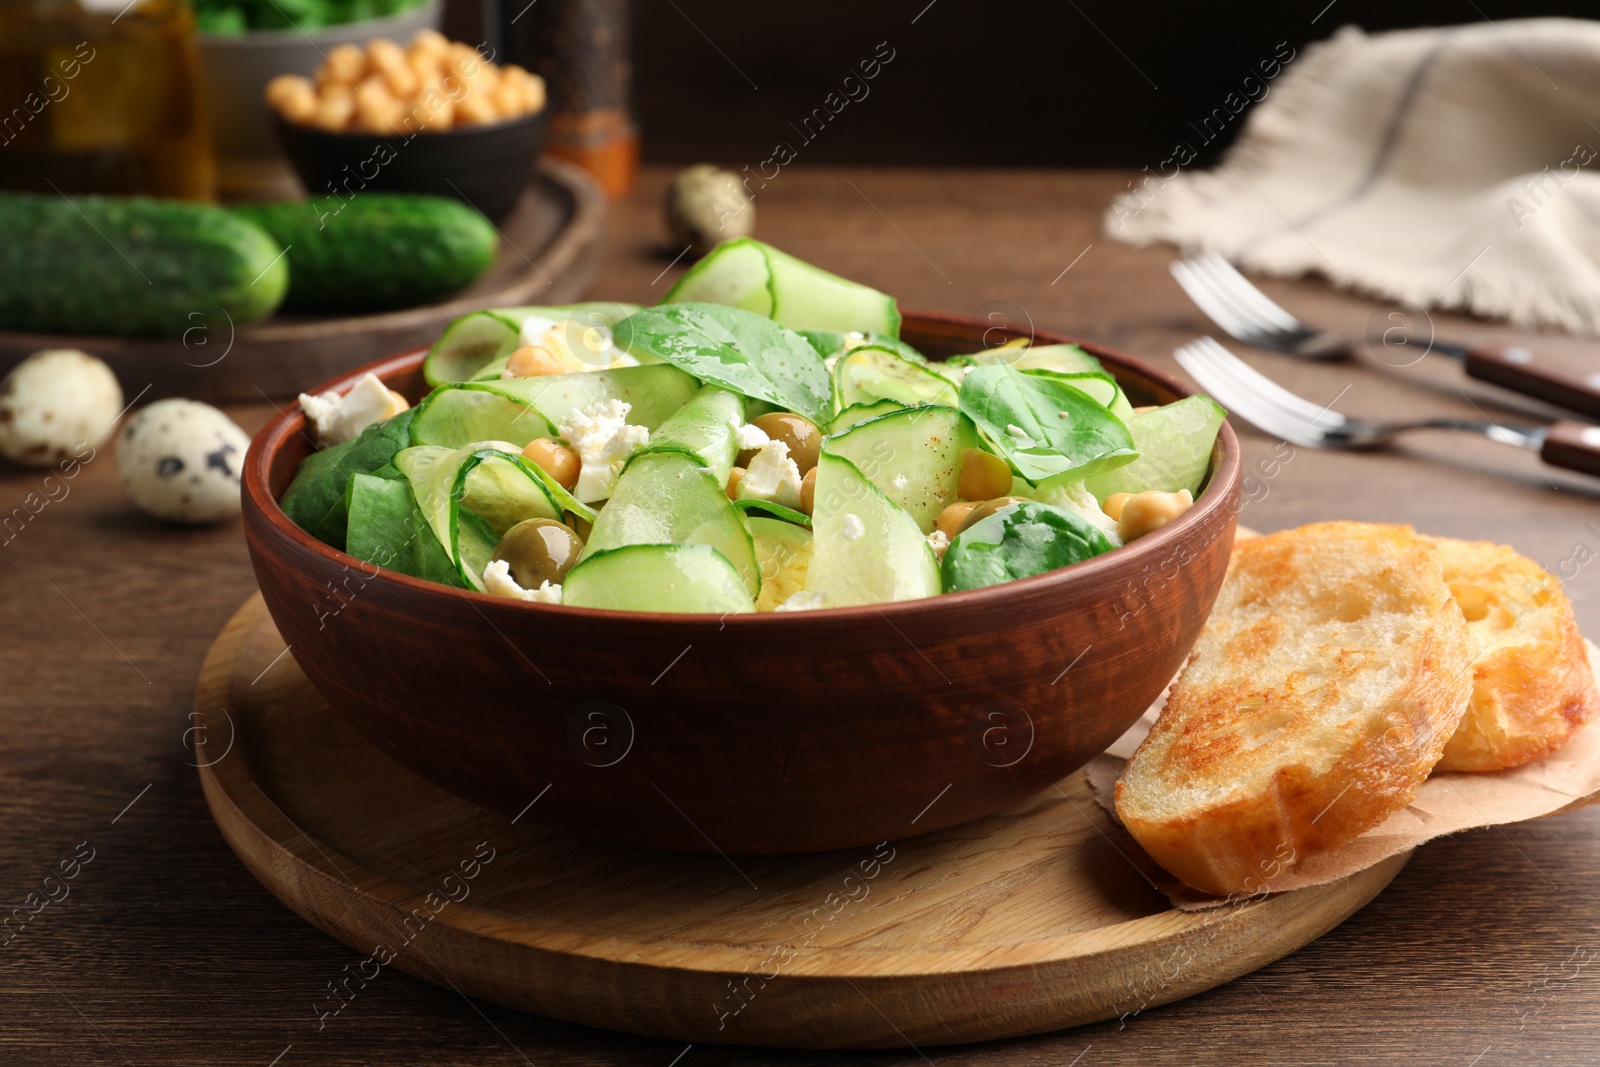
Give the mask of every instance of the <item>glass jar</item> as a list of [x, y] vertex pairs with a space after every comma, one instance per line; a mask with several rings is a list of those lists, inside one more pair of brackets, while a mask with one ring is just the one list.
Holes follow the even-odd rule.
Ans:
[[0, 0], [0, 188], [41, 192], [141, 194], [207, 201], [215, 196], [215, 171], [206, 126], [193, 12], [183, 0]]

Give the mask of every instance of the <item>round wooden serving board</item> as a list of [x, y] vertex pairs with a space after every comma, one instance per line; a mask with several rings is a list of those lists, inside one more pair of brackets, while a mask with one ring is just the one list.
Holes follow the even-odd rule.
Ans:
[[[1092, 800], [1081, 772], [1001, 815], [927, 835], [851, 851], [782, 857], [734, 857], [647, 852], [594, 843], [480, 809], [409, 774], [362, 739], [311, 689], [256, 595], [231, 618], [205, 660], [196, 694], [199, 774], [215, 821], [244, 863], [284, 904], [355, 950], [345, 983], [351, 995], [389, 966], [500, 1004], [580, 1023], [687, 1041], [824, 1048], [924, 1046], [1027, 1035], [1137, 1012], [1217, 986], [1285, 955], [1325, 933], [1374, 897], [1405, 864], [1404, 854], [1338, 883], [1198, 912], [1179, 912], [1147, 881], [1148, 861]], [[331, 992], [317, 1010], [334, 1014], [343, 1000]]]
[[0, 331], [0, 375], [34, 351], [49, 348], [79, 348], [107, 362], [116, 373], [127, 397], [149, 400], [172, 396], [214, 401], [248, 401], [292, 397], [354, 367], [394, 353], [431, 345], [453, 318], [484, 308], [571, 303], [583, 297], [597, 269], [606, 208], [604, 194], [580, 168], [544, 158], [513, 213], [497, 225], [502, 237], [496, 261], [473, 284], [442, 303], [363, 315], [327, 316], [281, 314], [253, 324], [236, 326], [221, 315], [197, 310], [183, 336], [128, 338]]

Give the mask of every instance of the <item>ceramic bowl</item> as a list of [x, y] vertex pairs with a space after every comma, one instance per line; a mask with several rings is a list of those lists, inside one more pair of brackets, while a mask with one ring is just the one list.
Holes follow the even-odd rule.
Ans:
[[277, 135], [303, 186], [310, 195], [335, 195], [348, 199], [363, 191], [430, 194], [461, 200], [496, 221], [510, 214], [530, 181], [545, 137], [545, 115], [542, 111], [486, 126], [463, 126], [440, 132], [423, 129], [415, 133], [384, 136], [360, 132], [331, 132], [271, 117]]
[[[1048, 574], [990, 588], [895, 604], [733, 617], [633, 613], [535, 605], [447, 588], [366, 564], [318, 542], [293, 524], [275, 503], [310, 450], [302, 415], [288, 407], [257, 433], [246, 460], [243, 485], [245, 531], [261, 592], [297, 663], [327, 701], [382, 750], [419, 775], [484, 806], [598, 839], [671, 850], [749, 854], [839, 849], [916, 835], [990, 815], [1049, 787], [1099, 753], [1138, 719], [1175, 673], [1199, 632], [1225, 574], [1240, 502], [1240, 452], [1234, 433], [1224, 424], [1213, 452], [1211, 475], [1195, 506], [1173, 523], [1121, 549]], [[991, 322], [915, 313], [906, 315], [901, 336], [935, 358], [1003, 341]], [[1169, 402], [1189, 392], [1175, 380], [1132, 359], [1081, 341], [1122, 382], [1134, 404]], [[414, 401], [423, 391], [420, 350], [360, 368], [316, 390], [342, 390], [370, 370]], [[1036, 344], [1071, 340], [1040, 331]]]

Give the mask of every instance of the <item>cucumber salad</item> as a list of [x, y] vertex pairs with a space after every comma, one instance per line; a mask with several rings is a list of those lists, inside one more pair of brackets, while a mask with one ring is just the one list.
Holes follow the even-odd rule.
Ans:
[[342, 395], [301, 396], [302, 410], [321, 447], [305, 459], [281, 504], [309, 534], [364, 561], [438, 583], [536, 603], [623, 610], [722, 614], [844, 607], [921, 598], [1031, 577], [1108, 552], [1182, 514], [1203, 484], [1223, 410], [1203, 396], [1137, 409], [1099, 362], [1076, 346], [1009, 344], [934, 363], [901, 340], [895, 299], [812, 266], [760, 242], [742, 238], [714, 248], [654, 307], [601, 303], [485, 310], [451, 322], [425, 359], [429, 393], [413, 406], [370, 374]]

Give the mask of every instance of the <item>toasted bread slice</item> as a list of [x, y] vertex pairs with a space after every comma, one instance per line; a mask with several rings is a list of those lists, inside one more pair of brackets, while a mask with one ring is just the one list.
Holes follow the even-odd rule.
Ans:
[[1436, 546], [1407, 527], [1337, 522], [1302, 527], [1240, 544], [1209, 619], [1157, 722], [1128, 764], [1115, 790], [1119, 818], [1154, 859], [1187, 883], [1214, 894], [1253, 893], [1270, 887], [1270, 879], [1307, 857], [1339, 847], [1407, 804], [1425, 779], [1466, 710], [1471, 688], [1472, 645], [1462, 616], [1445, 583]]
[[1473, 672], [1473, 691], [1468, 711], [1447, 744], [1435, 770], [1486, 771], [1517, 766], [1557, 750], [1600, 709], [1600, 697], [1571, 605], [1554, 576], [1508, 547], [1488, 542], [1471, 542], [1432, 537], [1439, 548], [1444, 577], [1464, 615], [1478, 653]]

